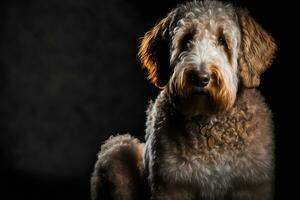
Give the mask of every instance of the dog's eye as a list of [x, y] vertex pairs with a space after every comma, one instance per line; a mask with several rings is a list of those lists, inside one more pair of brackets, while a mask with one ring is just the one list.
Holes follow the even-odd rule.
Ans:
[[192, 39], [193, 41], [194, 33], [192, 32], [187, 32], [189, 33], [185, 34], [181, 40], [180, 45], [181, 51], [186, 51], [188, 49], [189, 45], [189, 44], [191, 41]]
[[218, 45], [225, 47], [227, 50], [228, 46], [224, 35], [220, 35], [218, 38]]

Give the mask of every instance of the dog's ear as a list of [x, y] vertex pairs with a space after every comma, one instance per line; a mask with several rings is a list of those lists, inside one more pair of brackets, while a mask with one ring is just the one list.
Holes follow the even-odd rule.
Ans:
[[148, 79], [153, 83], [159, 88], [163, 88], [167, 83], [169, 79], [170, 73], [170, 37], [169, 32], [171, 24], [175, 16], [171, 13], [165, 18], [160, 21], [149, 31], [145, 35], [141, 40], [138, 55], [140, 59], [142, 64], [148, 71]]
[[260, 76], [272, 63], [274, 54], [277, 48], [275, 43], [273, 37], [268, 33], [250, 16], [248, 11], [243, 9], [237, 9], [237, 14], [239, 22], [241, 29], [242, 38], [241, 49], [241, 53], [239, 62], [240, 66], [240, 78], [244, 86], [250, 88], [259, 86], [260, 82]]

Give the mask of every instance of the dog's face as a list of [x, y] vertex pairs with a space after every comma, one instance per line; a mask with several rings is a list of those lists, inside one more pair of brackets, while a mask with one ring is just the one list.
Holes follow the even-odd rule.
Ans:
[[141, 43], [139, 55], [143, 64], [149, 71], [149, 78], [156, 86], [165, 90], [169, 93], [174, 101], [176, 108], [184, 114], [192, 116], [199, 115], [209, 115], [218, 112], [222, 112], [231, 108], [234, 104], [239, 86], [250, 87], [257, 87], [259, 84], [259, 79], [260, 75], [271, 63], [276, 46], [271, 36], [267, 33], [251, 18], [247, 12], [219, 2], [211, 1], [206, 1], [202, 2], [194, 2], [179, 6], [171, 12], [153, 28], [146, 34]]

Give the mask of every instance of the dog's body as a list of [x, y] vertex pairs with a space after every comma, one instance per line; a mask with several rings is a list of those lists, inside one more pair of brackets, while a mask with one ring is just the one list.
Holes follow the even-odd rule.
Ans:
[[[230, 111], [219, 115], [197, 119], [189, 119], [176, 111], [166, 97], [166, 93], [162, 92], [148, 111], [147, 131], [147, 139], [145, 151], [145, 166], [147, 168], [152, 189], [154, 192], [155, 199], [170, 199], [174, 200], [197, 199], [270, 199], [272, 190], [273, 154], [273, 146], [271, 113], [266, 106], [262, 97], [258, 91], [253, 89], [242, 91], [236, 103]], [[215, 144], [208, 145], [208, 138], [204, 134], [209, 135], [214, 138]], [[206, 133], [202, 132], [206, 129]]]
[[[259, 26], [244, 10], [235, 8], [229, 4], [225, 4], [215, 1], [193, 1], [179, 6], [171, 12], [146, 34], [141, 43], [139, 55], [142, 62], [149, 72], [149, 79], [158, 87], [162, 89], [156, 101], [150, 105], [147, 112], [146, 135], [145, 148], [134, 139], [126, 138], [119, 136], [108, 141], [118, 141], [118, 145], [103, 149], [100, 153], [92, 180], [94, 199], [103, 199], [99, 195], [104, 183], [112, 186], [110, 191], [103, 191], [112, 194], [113, 199], [137, 199], [138, 182], [147, 176], [151, 191], [151, 199], [156, 200], [229, 199], [272, 199], [273, 189], [273, 149], [272, 120], [271, 113], [259, 92], [255, 88], [260, 84], [260, 75], [270, 66], [276, 46], [272, 37]], [[128, 156], [136, 159], [125, 160], [121, 157], [125, 152], [130, 152]], [[136, 174], [138, 179], [131, 177]]]

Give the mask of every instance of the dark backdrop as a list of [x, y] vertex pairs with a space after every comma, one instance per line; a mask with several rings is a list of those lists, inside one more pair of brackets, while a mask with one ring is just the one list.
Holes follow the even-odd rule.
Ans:
[[[41, 0], [15, 1], [2, 1], [0, 8], [0, 97], [0, 169], [1, 195], [11, 195], [6, 199], [89, 199], [89, 180], [100, 144], [112, 134], [128, 132], [143, 140], [146, 106], [148, 101], [155, 98], [158, 91], [145, 80], [145, 71], [141, 70], [136, 56], [139, 38], [159, 19], [180, 1], [163, 0], [141, 1], [111, 0]], [[277, 198], [290, 195], [293, 186], [286, 181], [294, 178], [292, 167], [294, 163], [289, 162], [287, 158], [292, 155], [287, 151], [296, 140], [290, 126], [293, 94], [288, 92], [295, 83], [292, 79], [292, 69], [296, 67], [291, 62], [292, 40], [297, 34], [287, 22], [295, 13], [290, 11], [293, 6], [282, 3], [266, 3], [256, 0], [234, 1], [235, 4], [248, 8], [252, 14], [277, 40], [279, 48], [276, 59], [271, 69], [263, 75], [261, 89], [274, 113], [276, 139], [277, 171], [276, 189]], [[282, 193], [284, 186], [288, 186], [290, 191]]]

